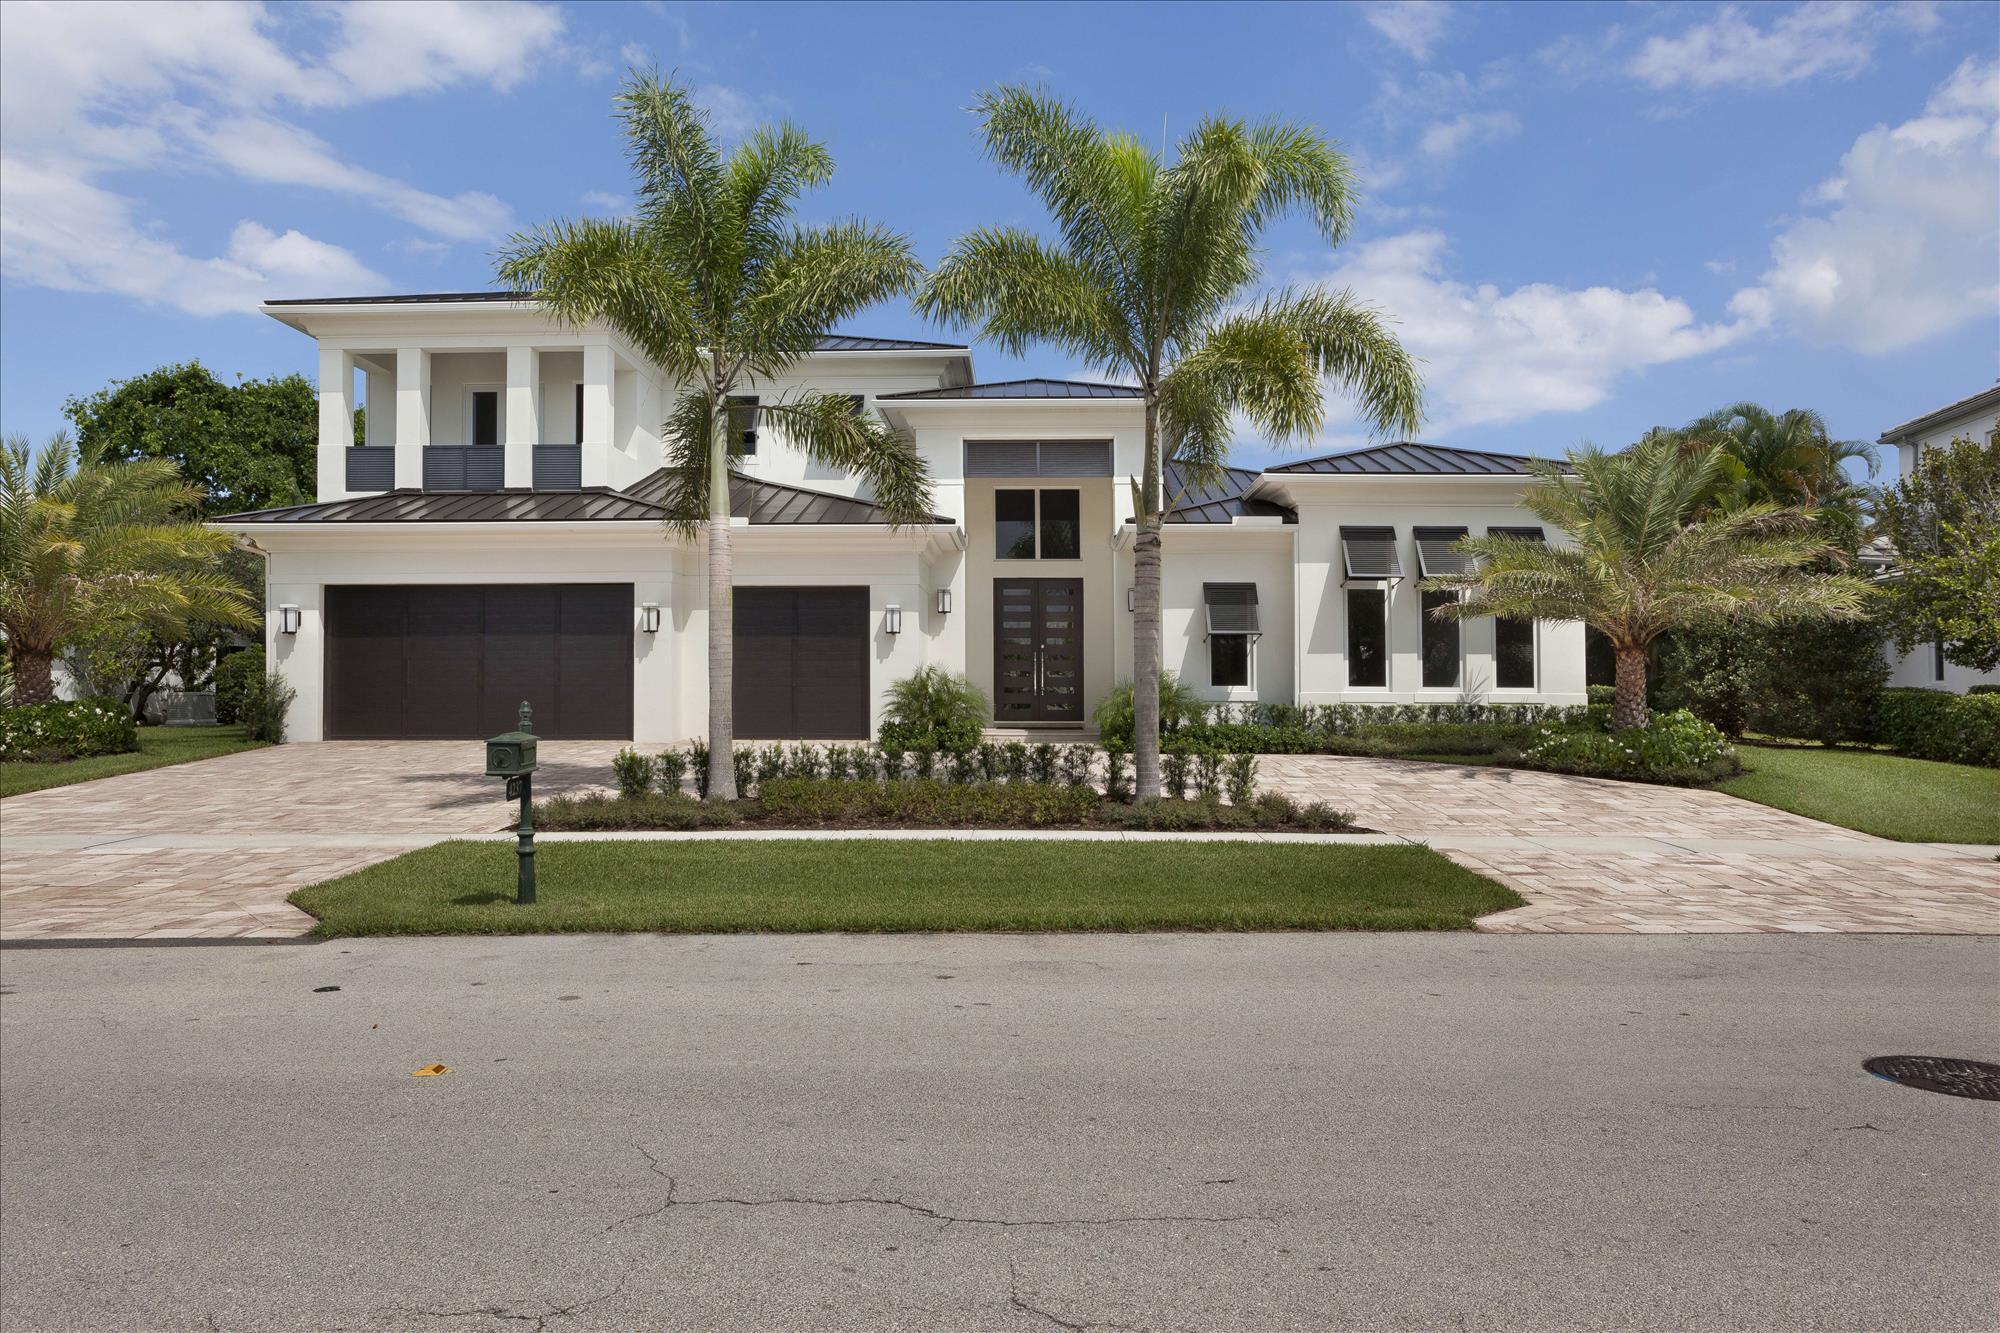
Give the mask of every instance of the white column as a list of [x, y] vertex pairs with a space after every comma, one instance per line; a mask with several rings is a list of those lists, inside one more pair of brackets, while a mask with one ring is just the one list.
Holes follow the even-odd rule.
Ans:
[[430, 441], [431, 375], [431, 355], [428, 350], [417, 348], [398, 348], [396, 354], [397, 376], [396, 380], [395, 481], [398, 489], [421, 489], [423, 482], [423, 449]]
[[320, 353], [318, 398], [319, 410], [316, 480], [318, 500], [342, 499], [346, 494], [346, 449], [353, 445], [352, 388], [354, 362], [352, 354], [343, 350], [321, 347]]
[[507, 383], [504, 417], [505, 425], [504, 484], [510, 488], [527, 488], [533, 485], [533, 446], [538, 442], [541, 416], [540, 405], [540, 353], [535, 347], [508, 346], [506, 353]]
[[582, 485], [608, 486], [613, 413], [613, 388], [614, 366], [612, 351], [608, 344], [588, 344], [583, 349], [583, 418], [580, 427]]

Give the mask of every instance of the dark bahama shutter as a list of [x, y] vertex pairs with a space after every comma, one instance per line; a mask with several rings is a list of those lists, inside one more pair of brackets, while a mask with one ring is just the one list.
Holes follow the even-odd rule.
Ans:
[[1402, 574], [1395, 529], [1391, 527], [1360, 527], [1342, 526], [1339, 531], [1344, 554], [1346, 580], [1350, 581], [1400, 578]]
[[1257, 589], [1253, 583], [1203, 583], [1203, 593], [1208, 634], [1260, 634]]
[[1420, 573], [1423, 577], [1470, 572], [1472, 565], [1470, 559], [1464, 552], [1455, 549], [1455, 544], [1469, 534], [1466, 527], [1415, 527], [1413, 533], [1418, 559]]

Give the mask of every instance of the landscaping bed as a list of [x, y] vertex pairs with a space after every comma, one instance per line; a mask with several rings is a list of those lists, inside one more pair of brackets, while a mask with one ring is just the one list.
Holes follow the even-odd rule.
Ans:
[[240, 727], [140, 727], [136, 729], [136, 750], [43, 762], [21, 761], [0, 762], [0, 798], [97, 779], [195, 761], [262, 747], [265, 742], [249, 738]]
[[515, 850], [509, 842], [458, 841], [439, 844], [292, 894], [291, 902], [318, 918], [320, 936], [646, 931], [680, 933], [786, 932], [1260, 930], [1465, 930], [1480, 916], [1522, 905], [1519, 895], [1424, 848], [1222, 841], [1117, 842], [1062, 840], [818, 840], [698, 839], [667, 842], [550, 841], [538, 850], [539, 902], [526, 907], [514, 904]]

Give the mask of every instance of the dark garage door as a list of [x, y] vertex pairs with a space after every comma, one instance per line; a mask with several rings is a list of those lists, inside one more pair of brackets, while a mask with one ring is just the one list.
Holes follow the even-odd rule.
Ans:
[[329, 586], [326, 591], [326, 735], [332, 739], [411, 738], [482, 738], [515, 728], [519, 703], [532, 703], [535, 733], [549, 738], [624, 739], [632, 736], [633, 590], [630, 584], [467, 586]]
[[868, 632], [868, 589], [859, 587], [737, 588], [734, 594], [734, 730], [741, 739], [866, 739], [870, 733]]

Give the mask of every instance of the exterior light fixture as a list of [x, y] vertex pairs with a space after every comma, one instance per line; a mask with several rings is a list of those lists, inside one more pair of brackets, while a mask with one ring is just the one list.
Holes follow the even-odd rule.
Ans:
[[1128, 587], [1126, 594], [1126, 605], [1128, 612], [1136, 612], [1136, 604], [1137, 600], [1136, 591], [1136, 587]]
[[952, 609], [952, 591], [947, 588], [937, 589], [936, 598], [936, 609], [938, 614], [943, 615], [949, 614]]
[[296, 634], [300, 628], [302, 620], [300, 606], [293, 604], [283, 604], [278, 607], [278, 629], [280, 633], [288, 635]]
[[639, 627], [642, 632], [650, 634], [657, 633], [661, 625], [661, 608], [657, 603], [647, 602], [641, 604], [639, 610]]
[[886, 633], [893, 635], [900, 634], [902, 627], [902, 613], [899, 605], [892, 604], [885, 607], [884, 629]]

